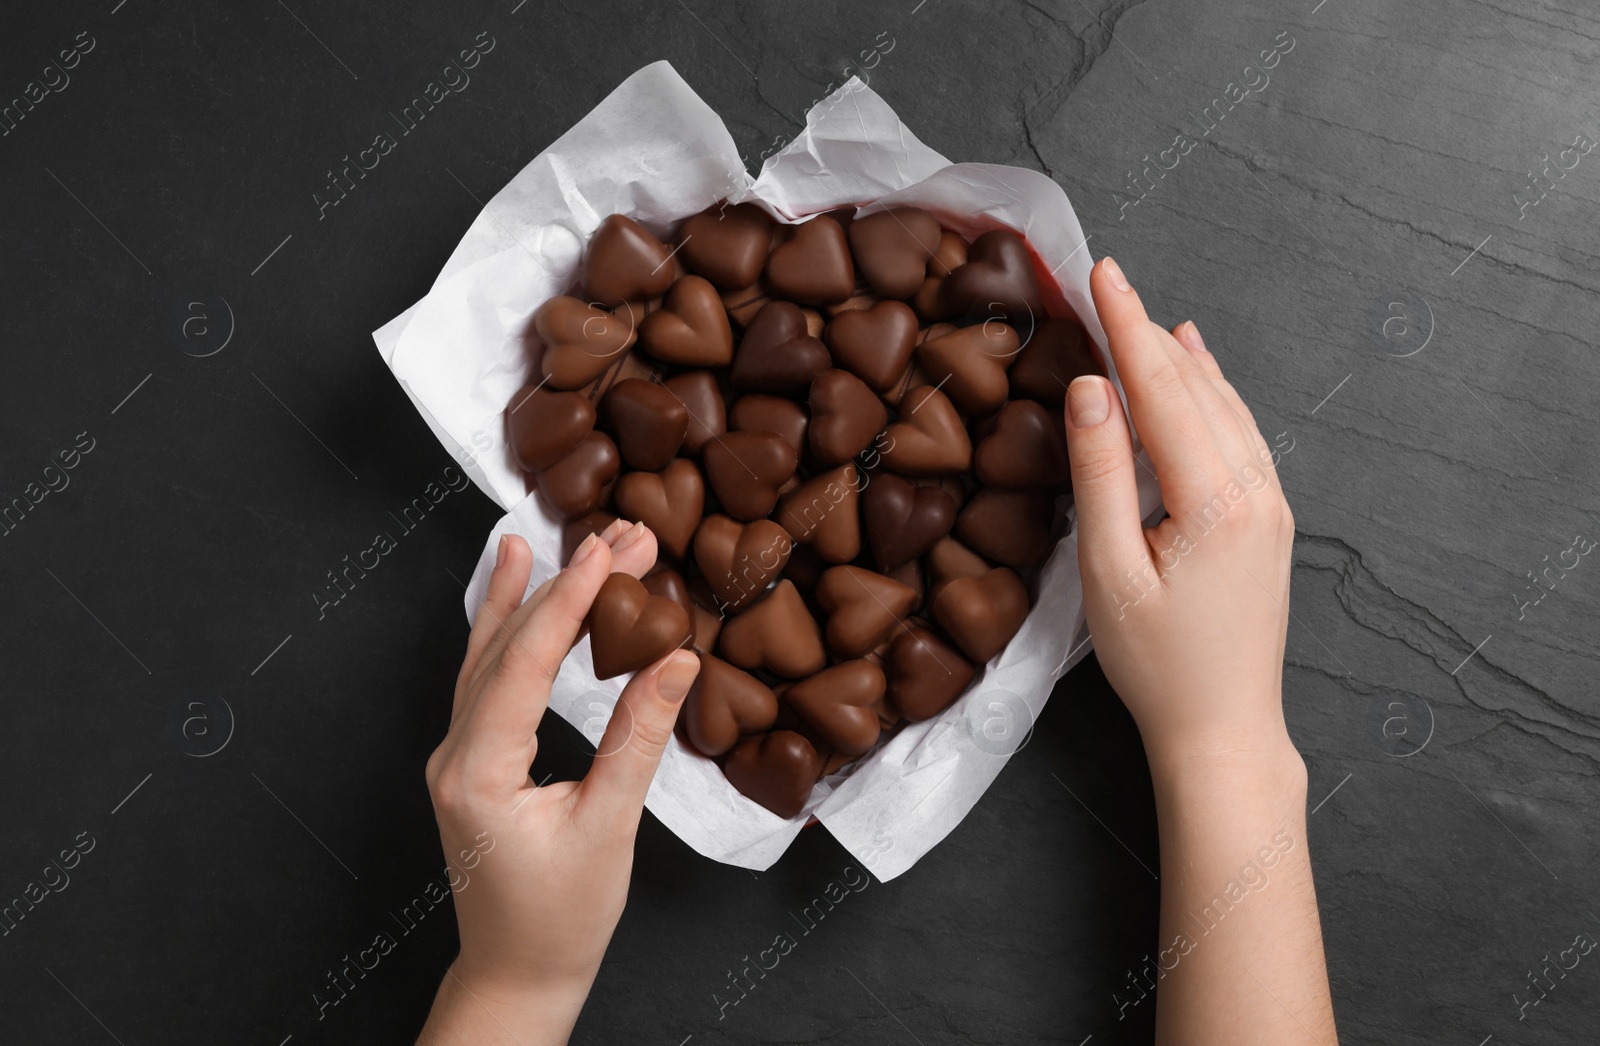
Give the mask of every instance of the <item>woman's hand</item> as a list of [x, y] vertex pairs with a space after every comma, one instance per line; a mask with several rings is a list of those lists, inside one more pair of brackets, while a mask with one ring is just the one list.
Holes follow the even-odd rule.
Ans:
[[462, 949], [441, 987], [420, 1042], [444, 1044], [501, 1041], [508, 1031], [524, 1046], [566, 1042], [624, 906], [631, 871], [635, 834], [648, 788], [700, 663], [690, 652], [676, 651], [636, 674], [624, 690], [600, 742], [592, 769], [582, 781], [537, 786], [528, 774], [552, 683], [602, 583], [613, 571], [642, 576], [656, 561], [656, 540], [646, 527], [621, 521], [578, 547], [568, 567], [523, 600], [532, 567], [532, 551], [519, 536], [504, 537], [485, 600], [472, 629], [455, 693], [449, 733], [427, 763], [427, 777], [453, 882]]

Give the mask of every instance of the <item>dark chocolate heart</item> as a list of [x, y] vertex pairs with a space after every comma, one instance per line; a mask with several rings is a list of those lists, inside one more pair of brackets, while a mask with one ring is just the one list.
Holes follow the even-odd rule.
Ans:
[[583, 260], [581, 281], [590, 299], [608, 307], [655, 298], [665, 293], [676, 275], [676, 268], [668, 262], [672, 252], [661, 241], [633, 219], [615, 214], [603, 220], [590, 240]]
[[505, 413], [508, 439], [519, 464], [527, 471], [536, 471], [551, 465], [573, 451], [594, 426], [596, 413], [591, 403], [579, 393], [524, 386], [512, 398]]
[[1092, 341], [1076, 318], [1049, 318], [1040, 323], [1018, 354], [1008, 374], [1012, 396], [1032, 399], [1054, 409], [1062, 407], [1066, 388], [1076, 377], [1093, 374], [1106, 375], [1106, 370]]
[[809, 401], [811, 413], [809, 444], [816, 462], [825, 468], [848, 462], [871, 444], [887, 423], [887, 410], [876, 394], [859, 378], [847, 371], [832, 369], [823, 372], [812, 383]]
[[707, 756], [719, 756], [733, 749], [742, 736], [758, 733], [771, 727], [779, 711], [774, 693], [758, 679], [718, 658], [702, 652], [700, 656], [701, 669], [685, 699], [684, 714], [686, 731], [693, 746]]
[[781, 499], [775, 517], [795, 542], [808, 546], [828, 563], [848, 563], [859, 555], [861, 547], [861, 524], [857, 506], [863, 481], [854, 463], [847, 463], [809, 479]]
[[722, 290], [735, 290], [753, 285], [760, 275], [770, 247], [772, 219], [758, 206], [749, 202], [732, 205], [721, 203], [687, 219], [678, 233], [679, 255], [689, 269], [705, 277]]
[[762, 669], [790, 679], [804, 678], [822, 669], [827, 662], [821, 631], [792, 581], [785, 579], [778, 582], [764, 597], [726, 622], [719, 639], [719, 654], [730, 663], [747, 670]]
[[964, 544], [985, 557], [1008, 566], [1023, 568], [1039, 562], [1049, 553], [1054, 513], [1051, 498], [1036, 490], [1006, 490], [983, 488], [976, 492], [958, 516], [956, 534]]
[[815, 599], [828, 616], [826, 634], [829, 649], [841, 658], [857, 658], [865, 656], [892, 634], [916, 603], [915, 590], [893, 579], [855, 566], [844, 565], [830, 568], [819, 578], [815, 591]]
[[877, 708], [885, 692], [886, 684], [885, 674], [879, 666], [868, 660], [851, 660], [832, 666], [788, 688], [782, 696], [821, 737], [838, 751], [854, 756], [863, 755], [876, 743], [881, 732]]
[[993, 431], [977, 445], [974, 455], [974, 470], [979, 482], [993, 487], [1012, 488], [1054, 487], [1068, 480], [1070, 468], [1063, 424], [1059, 416], [1053, 417], [1039, 404], [1031, 400], [1015, 400], [1006, 404], [997, 414]]
[[800, 734], [786, 730], [776, 730], [767, 734], [744, 739], [730, 753], [722, 769], [729, 782], [742, 794], [784, 819], [795, 818], [804, 808], [823, 762], [810, 742]]
[[703, 576], [726, 610], [737, 610], [759, 596], [782, 571], [789, 558], [793, 542], [783, 527], [770, 519], [758, 519], [744, 525], [724, 515], [711, 515], [701, 521], [694, 537], [695, 560]]
[[900, 403], [899, 421], [887, 428], [881, 444], [881, 456], [885, 466], [900, 474], [910, 476], [939, 476], [964, 471], [970, 466], [972, 451], [970, 438], [960, 417], [944, 394], [935, 387], [922, 386], [907, 393]]
[[797, 463], [796, 451], [782, 436], [771, 432], [731, 432], [705, 446], [703, 456], [707, 481], [725, 511], [734, 518], [747, 521], [765, 517], [776, 504], [780, 489], [794, 474]]
[[794, 227], [788, 239], [772, 251], [766, 262], [765, 273], [768, 284], [775, 294], [799, 303], [817, 305], [846, 300], [855, 290], [855, 274], [848, 241], [841, 225], [829, 215], [820, 214]]
[[861, 495], [863, 524], [879, 570], [886, 574], [926, 552], [950, 531], [956, 519], [957, 507], [951, 496], [939, 487], [918, 487], [893, 473], [883, 472], [873, 477]]
[[723, 398], [715, 377], [709, 371], [690, 371], [668, 379], [662, 384], [684, 404], [689, 416], [688, 427], [683, 449], [691, 454], [700, 454], [705, 444], [726, 431], [726, 422]]
[[969, 247], [966, 263], [953, 270], [940, 289], [942, 300], [949, 313], [974, 317], [1003, 317], [1027, 331], [1044, 318], [1042, 300], [1027, 246], [1017, 234], [1006, 228], [983, 233]]
[[916, 316], [908, 306], [898, 301], [880, 301], [868, 308], [843, 312], [830, 321], [824, 331], [824, 339], [838, 366], [855, 374], [878, 392], [887, 392], [904, 373], [911, 358], [918, 332]]
[[592, 658], [597, 679], [607, 679], [645, 667], [687, 642], [692, 631], [688, 613], [673, 599], [651, 594], [639, 580], [626, 573], [612, 573], [601, 586], [588, 615]]
[[728, 425], [734, 431], [759, 431], [774, 432], [782, 436], [794, 446], [798, 455], [806, 447], [806, 433], [810, 419], [804, 408], [790, 399], [764, 394], [747, 394], [739, 397], [728, 410]]
[[1028, 598], [1026, 588], [1015, 572], [1005, 567], [997, 567], [980, 576], [953, 580], [938, 588], [933, 598], [932, 608], [935, 619], [975, 664], [985, 664], [1002, 650], [1020, 628], [1028, 612]]
[[732, 359], [733, 339], [728, 317], [717, 291], [707, 279], [690, 275], [677, 280], [667, 294], [661, 308], [645, 317], [639, 328], [639, 341], [641, 348], [655, 358], [668, 363], [706, 367], [727, 365]]
[[831, 359], [825, 346], [809, 334], [806, 313], [790, 301], [773, 301], [763, 306], [746, 331], [736, 351], [729, 377], [732, 386], [741, 391], [798, 397], [807, 393], [814, 378], [831, 365]]
[[547, 301], [535, 311], [533, 321], [534, 329], [543, 345], [540, 367], [549, 387], [560, 390], [577, 389], [593, 380], [614, 363], [634, 343], [636, 332], [628, 316], [619, 317], [572, 297], [558, 296]]
[[1008, 392], [1007, 369], [1013, 361], [1020, 342], [1015, 328], [996, 320], [956, 330], [939, 337], [926, 340], [916, 348], [917, 360], [932, 380], [945, 390], [956, 407], [968, 416], [979, 417], [995, 412], [1006, 401]]
[[849, 228], [849, 239], [857, 265], [875, 292], [885, 298], [907, 298], [916, 292], [924, 279], [929, 261], [939, 246], [942, 230], [937, 220], [929, 213], [918, 208], [895, 208], [855, 220]]
[[542, 501], [564, 520], [585, 515], [598, 509], [604, 503], [609, 485], [617, 478], [621, 462], [616, 446], [604, 433], [596, 431], [588, 434], [570, 454], [535, 474], [535, 485]]
[[656, 536], [662, 549], [678, 560], [684, 558], [700, 521], [704, 503], [704, 483], [697, 467], [688, 459], [675, 459], [659, 472], [637, 471], [622, 476], [615, 485], [614, 498], [618, 511], [624, 518], [644, 523]]
[[950, 706], [974, 678], [975, 668], [962, 655], [930, 630], [914, 628], [896, 636], [890, 646], [887, 658], [887, 697], [890, 704], [908, 721], [915, 722], [931, 718]]
[[602, 400], [602, 408], [624, 461], [635, 469], [654, 471], [662, 469], [676, 456], [686, 437], [689, 423], [688, 409], [679, 397], [662, 384], [630, 377], [613, 385]]

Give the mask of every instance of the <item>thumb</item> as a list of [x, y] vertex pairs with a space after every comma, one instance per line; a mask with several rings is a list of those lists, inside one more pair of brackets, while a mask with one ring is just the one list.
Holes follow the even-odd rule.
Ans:
[[1087, 590], [1097, 585], [1116, 585], [1129, 569], [1140, 574], [1150, 561], [1149, 548], [1143, 534], [1135, 463], [1130, 435], [1120, 399], [1110, 382], [1101, 376], [1081, 376], [1072, 381], [1066, 392], [1066, 429], [1079, 534], [1080, 570]]
[[698, 657], [688, 650], [674, 650], [654, 666], [637, 672], [623, 691], [604, 732], [590, 770], [581, 787], [584, 818], [595, 818], [593, 827], [633, 832], [637, 825], [648, 789], [673, 731], [679, 709], [701, 666]]

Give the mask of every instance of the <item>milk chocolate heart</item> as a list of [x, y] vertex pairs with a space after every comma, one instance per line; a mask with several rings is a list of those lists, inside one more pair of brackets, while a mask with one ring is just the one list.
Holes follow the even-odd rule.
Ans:
[[701, 521], [694, 537], [695, 559], [705, 579], [725, 609], [736, 611], [759, 596], [782, 571], [789, 558], [793, 542], [783, 527], [769, 519], [759, 519], [744, 525], [724, 515], [711, 515]]
[[792, 679], [804, 678], [822, 669], [827, 662], [821, 631], [792, 582], [786, 579], [778, 582], [765, 597], [726, 622], [719, 640], [719, 651], [724, 659], [745, 670], [761, 669]]
[[512, 397], [505, 414], [508, 439], [518, 463], [527, 471], [535, 471], [549, 466], [569, 454], [594, 427], [596, 411], [582, 394], [525, 386]]
[[866, 753], [877, 741], [881, 731], [877, 708], [885, 692], [886, 682], [884, 671], [870, 660], [853, 660], [832, 666], [788, 688], [782, 696], [824, 740], [840, 752], [857, 756]]
[[890, 704], [908, 721], [915, 722], [932, 718], [951, 705], [974, 678], [975, 668], [961, 654], [928, 629], [914, 628], [896, 636], [890, 645], [887, 661], [888, 682], [886, 695]]
[[1052, 500], [1041, 492], [1030, 490], [1011, 491], [984, 487], [975, 494], [958, 516], [956, 534], [962, 542], [983, 556], [1005, 565], [1020, 568], [1030, 566], [1042, 560], [1049, 551], [1054, 514]]
[[705, 493], [704, 482], [694, 463], [686, 459], [675, 459], [659, 472], [635, 471], [622, 476], [616, 483], [614, 497], [618, 511], [625, 518], [644, 523], [656, 536], [662, 549], [678, 560], [684, 557], [701, 518]]
[[1106, 369], [1082, 325], [1074, 318], [1049, 318], [1040, 323], [1029, 340], [1021, 349], [1008, 375], [1013, 396], [1031, 399], [1058, 409], [1063, 403], [1066, 387], [1077, 377], [1092, 374], [1106, 375]]
[[844, 300], [852, 296], [855, 286], [855, 272], [846, 235], [839, 222], [824, 213], [795, 226], [788, 240], [773, 250], [766, 262], [765, 274], [768, 284], [777, 295], [799, 303], [817, 305]]
[[891, 578], [857, 567], [845, 565], [830, 568], [819, 578], [814, 596], [827, 615], [827, 640], [829, 649], [841, 658], [859, 658], [866, 655], [891, 635], [915, 604], [916, 594], [913, 589]]
[[939, 624], [976, 664], [985, 664], [1002, 650], [1020, 628], [1028, 612], [1027, 590], [1015, 572], [1005, 567], [998, 567], [979, 577], [956, 579], [940, 587], [934, 596], [932, 610]]
[[651, 594], [639, 580], [625, 573], [612, 573], [601, 586], [588, 615], [592, 658], [597, 679], [607, 679], [645, 667], [684, 644], [690, 637], [691, 625], [688, 613], [673, 599]]
[[668, 363], [706, 367], [727, 365], [732, 359], [733, 341], [728, 317], [717, 291], [707, 279], [692, 275], [679, 278], [667, 293], [662, 308], [645, 317], [639, 329], [639, 341], [641, 348], [655, 358]]
[[726, 431], [725, 409], [721, 392], [713, 375], [706, 371], [690, 371], [668, 379], [662, 384], [684, 404], [689, 419], [684, 448], [690, 454], [700, 454], [705, 444]]
[[806, 315], [798, 306], [786, 301], [772, 301], [763, 307], [747, 329], [737, 349], [729, 377], [731, 384], [740, 391], [798, 397], [807, 393], [814, 378], [830, 366], [831, 360], [825, 346], [808, 332]]
[[952, 314], [976, 317], [1001, 316], [1028, 330], [1044, 318], [1043, 304], [1028, 248], [1016, 233], [1003, 229], [982, 233], [969, 247], [966, 263], [953, 270], [940, 289], [944, 305]]
[[1015, 400], [1006, 404], [998, 413], [993, 431], [978, 444], [974, 456], [974, 470], [980, 482], [990, 486], [1008, 488], [1054, 487], [1064, 482], [1069, 478], [1070, 467], [1062, 422], [1033, 400]]
[[1015, 329], [1003, 322], [989, 321], [927, 340], [916, 348], [917, 360], [930, 376], [949, 396], [958, 409], [970, 416], [978, 417], [992, 413], [1005, 403], [1008, 392], [1006, 369], [1013, 361], [1020, 342]]
[[905, 371], [910, 360], [918, 332], [917, 318], [908, 306], [898, 301], [880, 301], [870, 307], [842, 313], [829, 322], [824, 332], [824, 340], [838, 366], [858, 376], [876, 391], [887, 392]]
[[863, 482], [854, 463], [848, 463], [813, 477], [783, 497], [774, 516], [795, 542], [809, 546], [824, 560], [830, 563], [848, 563], [859, 555], [861, 547], [861, 525], [857, 505]]
[[935, 476], [965, 471], [971, 463], [972, 446], [964, 424], [950, 402], [939, 389], [928, 386], [921, 386], [908, 392], [901, 401], [899, 421], [889, 426], [881, 443], [881, 456], [885, 466], [897, 473], [909, 476]]
[[777, 699], [770, 689], [754, 677], [712, 655], [701, 653], [699, 673], [685, 699], [684, 712], [686, 730], [694, 747], [707, 756], [717, 756], [732, 750], [742, 736], [758, 733], [771, 727], [778, 713]]
[[535, 474], [535, 485], [543, 502], [564, 519], [586, 515], [600, 507], [604, 502], [608, 487], [617, 478], [621, 462], [616, 446], [605, 434], [596, 431], [588, 434], [570, 454]]
[[732, 205], [721, 203], [687, 219], [679, 230], [680, 255], [689, 269], [705, 277], [722, 290], [733, 290], [750, 286], [760, 275], [770, 247], [772, 219], [758, 206], [749, 202]]
[[534, 329], [543, 345], [540, 367], [549, 387], [560, 390], [577, 389], [593, 380], [614, 363], [634, 343], [636, 332], [628, 317], [620, 318], [572, 297], [560, 296], [548, 300], [535, 311], [533, 321]]
[[780, 489], [794, 474], [797, 462], [795, 450], [781, 435], [769, 432], [731, 432], [705, 446], [703, 456], [707, 481], [725, 511], [736, 519], [748, 521], [766, 516], [776, 504]]
[[939, 246], [942, 230], [937, 220], [929, 213], [918, 208], [896, 208], [855, 220], [849, 228], [849, 241], [862, 273], [875, 292], [886, 298], [907, 298], [917, 291], [924, 279], [929, 261]]
[[868, 541], [880, 571], [886, 574], [926, 552], [948, 533], [956, 519], [957, 507], [950, 495], [938, 487], [917, 487], [897, 475], [885, 472], [875, 475], [862, 494], [862, 519]]
[[990, 570], [992, 565], [952, 537], [945, 537], [936, 542], [928, 554], [928, 566], [932, 581], [936, 587], [955, 578], [980, 576]]
[[617, 382], [604, 396], [602, 407], [623, 459], [634, 468], [649, 471], [660, 470], [673, 460], [686, 438], [689, 422], [688, 408], [678, 396], [661, 384], [635, 378]]
[[809, 404], [811, 412], [809, 442], [812, 453], [818, 464], [828, 468], [849, 461], [871, 444], [887, 423], [887, 410], [876, 394], [859, 378], [847, 371], [832, 369], [823, 372], [812, 383]]
[[738, 431], [759, 431], [774, 432], [784, 437], [795, 448], [797, 455], [806, 447], [806, 432], [811, 420], [803, 407], [789, 399], [763, 394], [747, 394], [736, 399], [728, 413], [729, 428]]
[[723, 766], [724, 775], [737, 790], [781, 818], [790, 819], [800, 814], [809, 798], [822, 761], [812, 744], [800, 734], [786, 730], [776, 730], [767, 734], [744, 739], [732, 750]]
[[675, 267], [668, 263], [671, 253], [665, 245], [636, 221], [621, 215], [611, 215], [602, 221], [590, 240], [583, 260], [581, 279], [590, 299], [607, 306], [618, 306], [625, 302], [654, 298], [666, 293], [676, 274]]
[[747, 329], [761, 309], [773, 300], [764, 279], [748, 287], [722, 292], [720, 297], [731, 322], [738, 328]]
[[939, 248], [928, 262], [925, 279], [913, 297], [911, 303], [918, 316], [929, 322], [953, 318], [956, 314], [947, 307], [941, 292], [944, 280], [952, 271], [967, 262], [968, 242], [956, 234], [945, 230], [941, 237]]

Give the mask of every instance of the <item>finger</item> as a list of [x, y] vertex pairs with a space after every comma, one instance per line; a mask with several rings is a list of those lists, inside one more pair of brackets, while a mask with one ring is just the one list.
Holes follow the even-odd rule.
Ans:
[[579, 790], [579, 816], [594, 819], [591, 823], [606, 830], [631, 832], [636, 828], [648, 789], [671, 737], [680, 706], [699, 671], [700, 660], [691, 652], [677, 649], [654, 666], [636, 673], [621, 695], [601, 739], [594, 761]]
[[1121, 402], [1108, 380], [1097, 375], [1076, 378], [1067, 389], [1066, 430], [1079, 535], [1080, 570], [1088, 587], [1092, 580], [1107, 582], [1132, 569], [1139, 576], [1150, 562], [1149, 547], [1143, 534], [1137, 485], [1136, 466]]
[[1208, 349], [1196, 325], [1191, 321], [1185, 321], [1173, 329], [1174, 338], [1191, 354], [1200, 368], [1211, 380], [1218, 393], [1229, 406], [1238, 420], [1239, 427], [1254, 455], [1277, 483], [1271, 452], [1250, 409], [1234, 387], [1225, 377], [1213, 354]]
[[497, 551], [496, 564], [490, 576], [487, 593], [474, 619], [456, 689], [452, 712], [452, 723], [461, 710], [465, 691], [484, 653], [497, 634], [507, 629], [507, 622], [522, 603], [532, 568], [532, 551], [521, 535], [508, 534], [501, 537]]
[[613, 556], [613, 572], [627, 573], [640, 579], [655, 565], [658, 554], [658, 542], [652, 531], [642, 523], [629, 523], [623, 520], [618, 520], [624, 527], [610, 540]]

